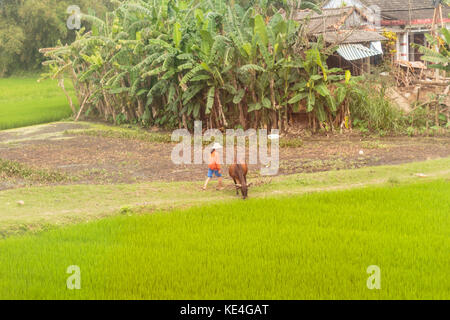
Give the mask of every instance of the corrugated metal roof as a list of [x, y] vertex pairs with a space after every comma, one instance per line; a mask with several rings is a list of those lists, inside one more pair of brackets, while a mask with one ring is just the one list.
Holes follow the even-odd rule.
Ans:
[[377, 51], [381, 54], [383, 54], [383, 50], [382, 46], [381, 41], [375, 41], [370, 43], [370, 49]]
[[342, 46], [341, 44], [337, 50], [337, 53], [347, 60], [350, 61], [362, 59], [374, 56], [380, 55], [380, 52], [371, 49], [360, 44], [343, 44]]

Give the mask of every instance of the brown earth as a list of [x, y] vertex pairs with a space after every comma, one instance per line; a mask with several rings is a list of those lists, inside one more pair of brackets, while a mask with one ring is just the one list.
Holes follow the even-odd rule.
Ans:
[[[64, 131], [86, 126], [72, 123], [59, 123], [34, 128], [24, 133], [20, 131], [0, 132], [0, 159], [16, 161], [34, 168], [60, 171], [75, 178], [72, 183], [90, 183], [94, 184], [113, 183], [130, 183], [152, 181], [172, 181], [203, 180], [206, 175], [207, 165], [174, 165], [170, 157], [174, 145], [144, 142], [144, 141], [93, 136], [67, 135]], [[356, 134], [327, 137], [315, 136], [304, 139], [304, 146], [297, 148], [280, 148], [280, 175], [307, 172], [348, 169], [371, 166], [406, 163], [450, 156], [450, 137], [427, 137], [413, 138], [407, 137], [367, 138]], [[8, 181], [0, 175], [0, 190], [21, 186], [21, 181]], [[260, 166], [251, 166], [251, 176], [258, 176]]]

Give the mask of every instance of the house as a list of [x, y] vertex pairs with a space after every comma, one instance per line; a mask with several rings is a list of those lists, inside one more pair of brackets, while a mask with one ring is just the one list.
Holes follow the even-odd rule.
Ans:
[[351, 70], [353, 74], [358, 75], [366, 72], [370, 72], [371, 58], [378, 56], [383, 55], [381, 41], [388, 40], [377, 31], [370, 11], [363, 7], [355, 5], [335, 8], [324, 8], [320, 14], [309, 10], [302, 10], [295, 13], [292, 19], [305, 23], [306, 27], [306, 33], [309, 38], [315, 38], [322, 37], [327, 44], [338, 47], [336, 53], [328, 59], [329, 65]]
[[425, 33], [430, 33], [434, 23], [439, 27], [446, 26], [449, 30], [450, 26], [450, 7], [442, 4], [442, 16], [437, 13], [435, 19], [436, 8], [440, 1], [436, 0], [330, 0], [325, 3], [323, 7], [325, 9], [340, 8], [351, 5], [366, 13], [374, 23], [379, 31], [384, 30], [394, 31], [397, 35], [396, 52], [395, 60], [411, 62], [420, 61], [421, 54], [411, 44], [427, 45], [426, 40]]

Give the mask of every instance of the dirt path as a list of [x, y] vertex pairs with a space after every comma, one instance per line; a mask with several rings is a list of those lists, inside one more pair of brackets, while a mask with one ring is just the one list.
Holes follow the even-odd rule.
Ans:
[[[0, 132], [0, 159], [16, 161], [31, 167], [59, 171], [75, 178], [72, 183], [104, 184], [161, 181], [194, 181], [203, 180], [206, 173], [206, 165], [175, 165], [170, 160], [173, 144], [153, 143], [137, 140], [65, 134], [66, 130], [78, 129], [88, 127], [89, 124], [57, 123], [52, 124]], [[280, 168], [279, 175], [347, 169], [390, 164], [398, 164], [446, 157], [450, 157], [450, 137], [420, 138], [399, 137], [391, 138], [365, 138], [356, 135], [346, 136], [305, 138], [303, 147], [297, 148], [281, 148], [280, 153]], [[0, 175], [0, 189], [8, 189], [18, 185], [10, 181], [6, 182]], [[259, 173], [259, 166], [252, 166], [251, 175], [256, 177]]]

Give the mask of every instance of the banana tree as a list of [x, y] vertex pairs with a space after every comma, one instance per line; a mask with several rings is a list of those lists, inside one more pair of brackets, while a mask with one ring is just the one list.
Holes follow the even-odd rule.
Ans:
[[[300, 102], [306, 102], [309, 116], [322, 125], [338, 113], [337, 104], [333, 102], [331, 89], [336, 81], [336, 70], [329, 70], [324, 62], [326, 58], [323, 46], [311, 44], [300, 36], [304, 26], [288, 18], [294, 5], [285, 1], [245, 0], [229, 2], [225, 0], [132, 0], [116, 3], [116, 9], [107, 14], [104, 21], [88, 15], [82, 17], [93, 27], [89, 32], [82, 31], [74, 42], [67, 47], [59, 46], [48, 55], [51, 74], [58, 77], [67, 72], [74, 78], [82, 107], [75, 116], [94, 111], [100, 116], [117, 123], [123, 121], [166, 127], [181, 127], [192, 128], [194, 120], [203, 120], [210, 127], [224, 128], [239, 125], [244, 128], [253, 127], [278, 127], [283, 129], [287, 126], [289, 113], [297, 110]], [[304, 6], [307, 2], [303, 1], [294, 4], [298, 7]], [[278, 12], [281, 7], [288, 13]]]
[[306, 51], [305, 56], [305, 60], [303, 63], [304, 70], [306, 74], [305, 80], [301, 81], [292, 87], [293, 95], [288, 104], [297, 105], [297, 110], [300, 102], [306, 101], [306, 110], [312, 123], [312, 127], [316, 130], [317, 122], [322, 129], [327, 125], [332, 125], [331, 117], [336, 115], [337, 108], [335, 99], [329, 90], [330, 84], [334, 81], [338, 81], [343, 78], [339, 74], [343, 70], [338, 68], [328, 69], [321, 51], [321, 43], [319, 42]]
[[[423, 46], [418, 46], [420, 53], [424, 54], [421, 59], [433, 63], [428, 67], [443, 70], [449, 73], [450, 69], [450, 31], [446, 28], [440, 29], [440, 33], [436, 38], [428, 34], [425, 35], [427, 39], [431, 46], [431, 49]], [[439, 49], [437, 50], [433, 48]]]

